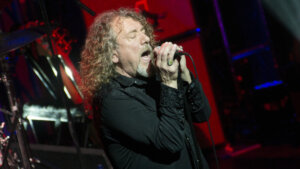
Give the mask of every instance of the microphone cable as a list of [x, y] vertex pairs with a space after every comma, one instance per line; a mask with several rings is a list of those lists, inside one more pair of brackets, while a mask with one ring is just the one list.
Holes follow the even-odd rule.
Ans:
[[[212, 133], [211, 126], [209, 122], [209, 120], [207, 116], [205, 116], [206, 118], [208, 128], [210, 136], [210, 137], [212, 144], [213, 153], [215, 158], [216, 164], [216, 168], [219, 169], [219, 162], [218, 160], [216, 151], [215, 144]], [[193, 65], [194, 71], [195, 71], [196, 79], [200, 81], [199, 78], [195, 64], [193, 59], [191, 55], [185, 52], [181, 52], [179, 53], [189, 57]]]

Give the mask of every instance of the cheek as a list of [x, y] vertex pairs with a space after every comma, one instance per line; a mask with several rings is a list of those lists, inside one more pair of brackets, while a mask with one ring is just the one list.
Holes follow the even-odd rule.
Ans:
[[139, 46], [137, 44], [133, 43], [130, 43], [126, 42], [128, 43], [123, 43], [123, 45], [119, 47], [119, 51], [121, 55], [121, 59], [123, 63], [127, 65], [131, 65], [131, 67], [137, 67], [137, 66], [140, 62], [139, 50], [140, 50]]
[[135, 57], [132, 55], [127, 55], [127, 57], [125, 58], [123, 58], [123, 65], [130, 69], [131, 69], [135, 70], [138, 66], [140, 63], [140, 59], [136, 57]]

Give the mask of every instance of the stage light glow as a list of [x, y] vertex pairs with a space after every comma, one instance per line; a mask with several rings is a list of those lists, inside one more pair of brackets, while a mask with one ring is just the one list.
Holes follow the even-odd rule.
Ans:
[[[53, 106], [47, 105], [49, 106], [34, 105], [24, 104], [23, 107], [23, 115], [22, 113], [23, 118], [26, 118], [30, 120], [45, 121], [55, 121], [66, 122], [68, 121], [66, 109], [62, 108], [58, 108]], [[71, 115], [74, 117], [79, 117], [83, 116], [83, 112], [82, 112], [77, 108], [70, 108]]]
[[232, 61], [234, 61], [245, 58], [252, 55], [259, 53], [265, 50], [266, 51], [270, 50], [270, 48], [271, 47], [267, 46], [261, 45], [263, 46], [260, 46], [254, 49], [239, 53], [240, 54], [236, 54], [232, 57]]
[[299, 40], [300, 40], [300, 1], [298, 0], [262, 0], [262, 1], [266, 7], [270, 10], [273, 15], [276, 16], [283, 25]]
[[275, 80], [275, 81], [268, 82], [258, 85], [254, 87], [255, 90], [259, 90], [265, 88], [276, 86], [284, 83], [282, 82], [284, 81], [279, 80]]
[[57, 73], [58, 75], [57, 71], [53, 65], [53, 64], [50, 57], [48, 56], [46, 57], [49, 64], [55, 76], [57, 77]]
[[71, 99], [71, 96], [67, 88], [66, 87], [65, 85], [64, 87], [64, 91], [68, 98]]
[[64, 66], [65, 71], [69, 78], [73, 81], [74, 81], [74, 79], [73, 74], [71, 70], [68, 66]]

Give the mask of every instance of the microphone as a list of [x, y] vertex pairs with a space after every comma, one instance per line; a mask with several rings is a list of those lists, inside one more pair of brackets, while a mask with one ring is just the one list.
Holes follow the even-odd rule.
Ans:
[[[182, 55], [188, 55], [186, 56], [190, 55], [186, 52], [178, 50], [176, 50], [174, 55], [173, 60], [177, 59], [178, 58]], [[159, 49], [160, 49], [160, 46], [155, 47]]]
[[182, 55], [189, 55], [189, 54], [183, 51], [176, 50], [175, 54], [174, 55], [173, 60], [174, 60], [178, 58]]

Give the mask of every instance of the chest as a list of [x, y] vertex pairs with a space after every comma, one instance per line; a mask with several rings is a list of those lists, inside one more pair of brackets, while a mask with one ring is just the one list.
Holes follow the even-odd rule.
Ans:
[[135, 87], [124, 88], [124, 93], [131, 97], [131, 98], [136, 100], [136, 101], [141, 104], [137, 104], [137, 106], [144, 106], [151, 111], [152, 111], [156, 112], [158, 107], [159, 99], [160, 88], [158, 86], [157, 88], [153, 87], [141, 87], [143, 88]]

